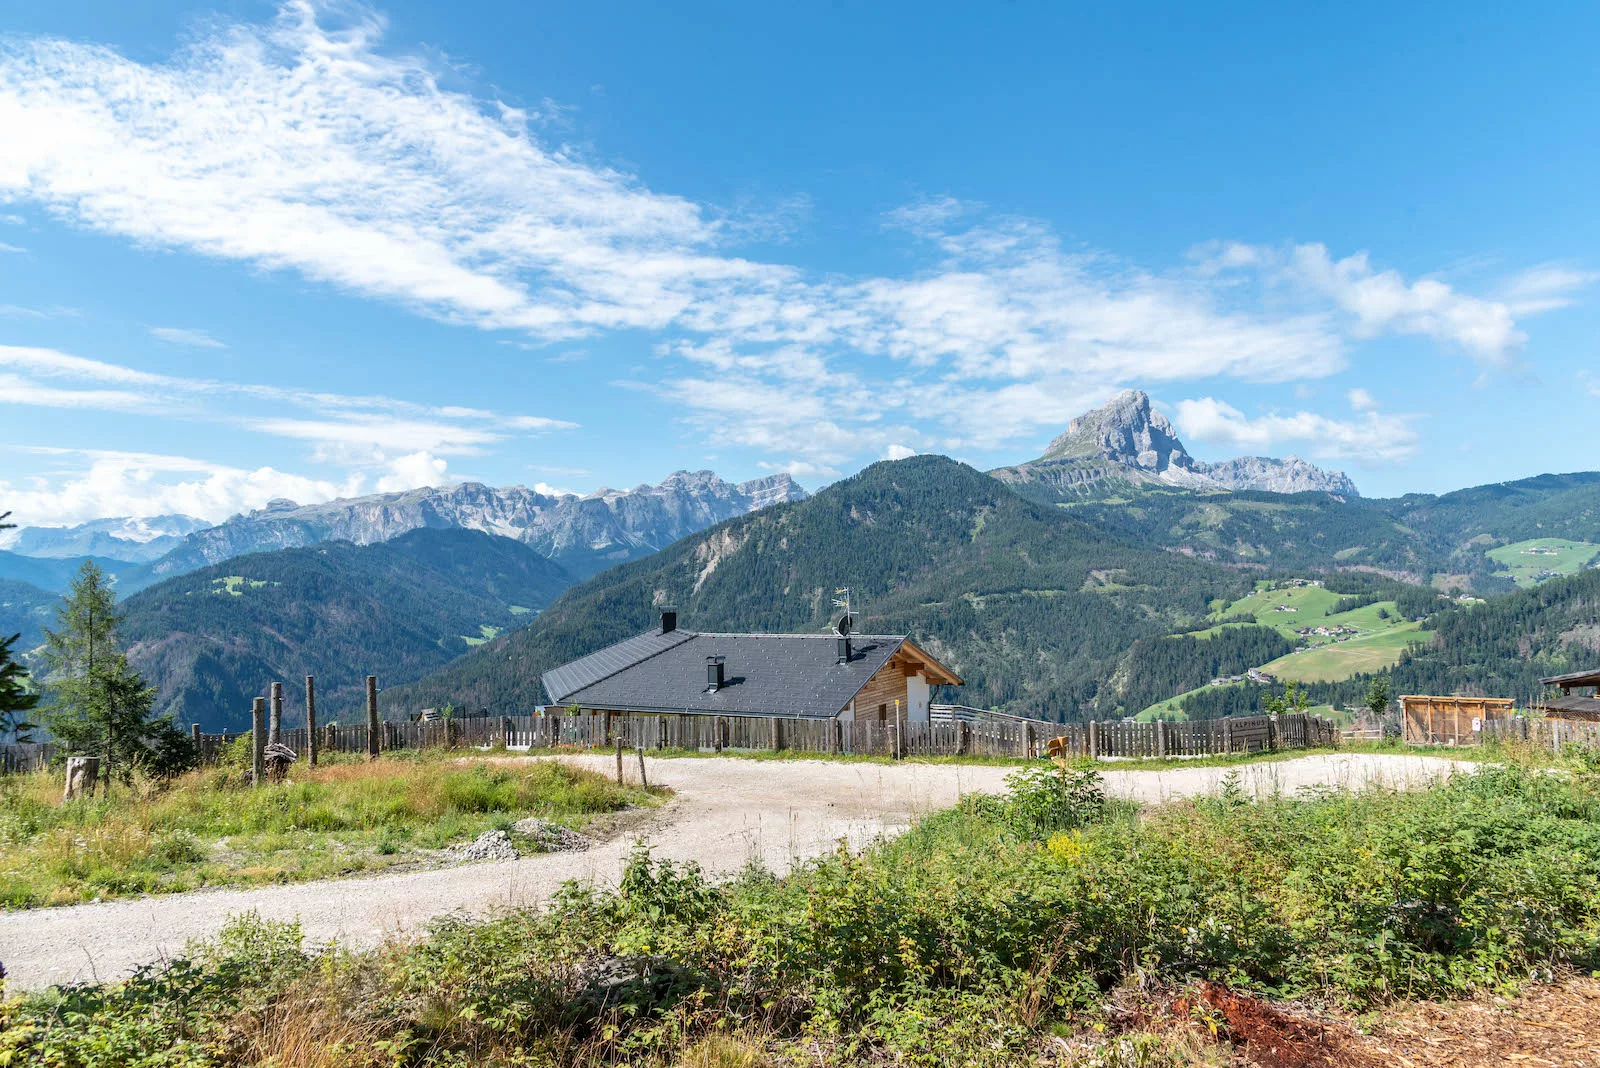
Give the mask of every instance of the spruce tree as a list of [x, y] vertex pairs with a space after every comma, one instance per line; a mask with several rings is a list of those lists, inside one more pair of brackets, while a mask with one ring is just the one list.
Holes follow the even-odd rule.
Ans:
[[57, 629], [46, 631], [45, 660], [53, 699], [46, 713], [50, 731], [66, 746], [81, 753], [99, 753], [107, 786], [114, 773], [126, 778], [135, 766], [164, 775], [181, 769], [192, 758], [191, 743], [167, 718], [157, 718], [154, 713], [155, 688], [147, 686], [117, 646], [115, 632], [119, 620], [114, 593], [104, 572], [91, 561], [84, 562], [58, 612]]
[[20, 634], [0, 639], [0, 742], [8, 738], [21, 744], [32, 741], [31, 732], [38, 726], [25, 718], [38, 704], [39, 696], [28, 689], [28, 672], [14, 657], [12, 649]]

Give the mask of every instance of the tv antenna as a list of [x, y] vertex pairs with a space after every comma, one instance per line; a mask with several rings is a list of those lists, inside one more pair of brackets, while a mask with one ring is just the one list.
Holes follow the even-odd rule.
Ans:
[[833, 607], [842, 611], [833, 625], [834, 632], [840, 636], [847, 636], [851, 631], [854, 624], [851, 599], [852, 591], [850, 587], [836, 588], [832, 603]]

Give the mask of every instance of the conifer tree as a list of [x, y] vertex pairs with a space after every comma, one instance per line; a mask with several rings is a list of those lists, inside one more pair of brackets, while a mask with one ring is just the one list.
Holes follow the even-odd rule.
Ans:
[[40, 697], [27, 688], [28, 671], [14, 657], [12, 649], [20, 634], [0, 639], [0, 740], [10, 739], [16, 742], [26, 743], [32, 740], [31, 732], [37, 727], [25, 717], [37, 706]]
[[47, 723], [53, 735], [70, 748], [83, 753], [99, 753], [107, 786], [115, 772], [126, 778], [136, 765], [161, 775], [182, 769], [192, 755], [190, 740], [167, 718], [157, 718], [154, 713], [155, 688], [147, 686], [117, 646], [115, 635], [118, 619], [114, 593], [105, 574], [93, 561], [86, 561], [73, 582], [58, 614], [57, 629], [46, 631], [45, 660], [53, 699], [47, 711]]

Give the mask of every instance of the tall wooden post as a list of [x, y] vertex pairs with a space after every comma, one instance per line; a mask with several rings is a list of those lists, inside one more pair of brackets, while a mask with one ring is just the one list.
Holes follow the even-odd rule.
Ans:
[[721, 715], [714, 718], [713, 728], [714, 732], [714, 751], [719, 754], [723, 751], [724, 743], [724, 723]]
[[380, 725], [377, 694], [377, 677], [369, 675], [366, 679], [367, 750], [369, 759], [377, 759], [380, 752]]
[[266, 743], [266, 700], [257, 696], [252, 703], [252, 785], [259, 786], [265, 781], [264, 751]]
[[1222, 723], [1223, 744], [1222, 748], [1224, 753], [1230, 753], [1233, 751], [1232, 738], [1231, 719], [1224, 717]]
[[1092, 760], [1098, 759], [1099, 753], [1099, 725], [1097, 721], [1091, 720], [1087, 726], [1087, 756]]
[[282, 736], [283, 690], [281, 682], [272, 682], [270, 688], [271, 699], [268, 738], [269, 744], [281, 744]]
[[1166, 724], [1164, 720], [1157, 719], [1155, 723], [1155, 739], [1156, 757], [1163, 758], [1167, 756], [1167, 739]]
[[305, 680], [305, 700], [307, 731], [308, 766], [315, 767], [318, 762], [320, 743], [318, 735], [314, 689], [314, 679], [313, 675], [306, 675]]
[[616, 779], [619, 786], [623, 784], [624, 780], [623, 759], [623, 742], [620, 732], [615, 736], [616, 768]]

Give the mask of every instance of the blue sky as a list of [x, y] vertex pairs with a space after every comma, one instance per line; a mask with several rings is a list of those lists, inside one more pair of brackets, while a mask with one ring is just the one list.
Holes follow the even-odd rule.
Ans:
[[1600, 9], [1572, 4], [1514, 22], [1490, 4], [1414, 14], [1366, 4], [1316, 14], [1273, 6], [795, 5], [90, 3], [0, 4], [0, 501], [27, 524], [179, 511], [217, 520], [278, 495], [304, 500], [468, 479], [589, 491], [707, 466], [735, 480], [787, 469], [812, 488], [881, 458], [937, 450], [985, 467], [1034, 457], [1071, 416], [1125, 386], [1148, 389], [1200, 458], [1293, 453], [1349, 471], [1368, 495], [1441, 490], [1551, 471], [1600, 468], [1600, 441], [1565, 429], [1600, 403], [1595, 197], [1600, 86], [1590, 55]]

